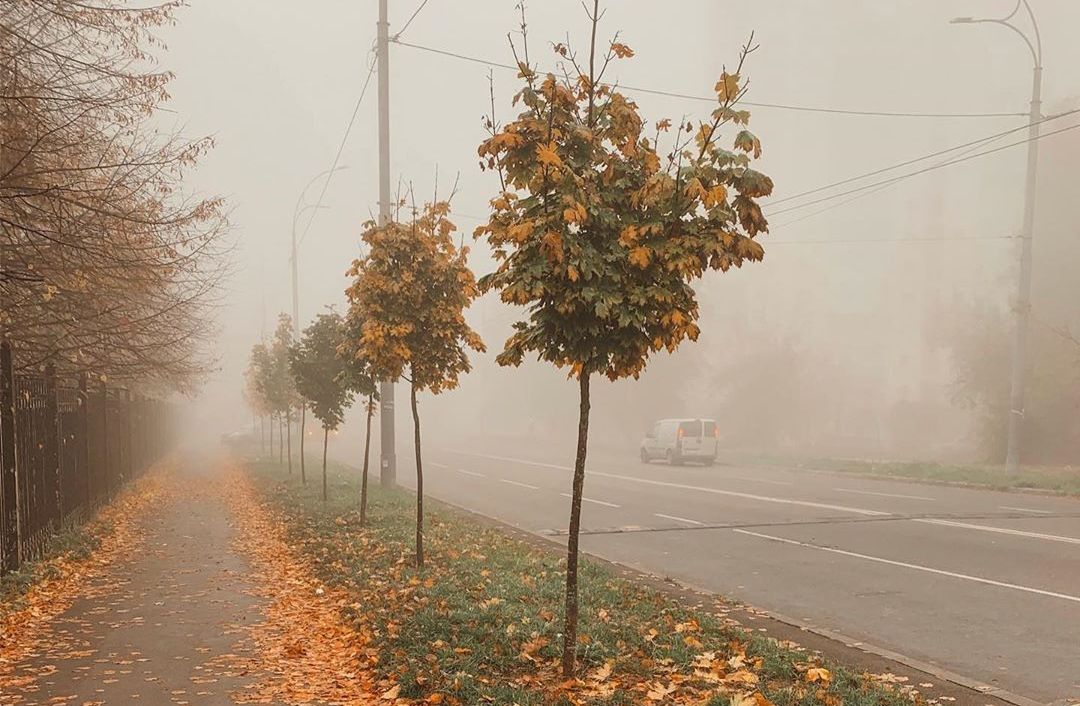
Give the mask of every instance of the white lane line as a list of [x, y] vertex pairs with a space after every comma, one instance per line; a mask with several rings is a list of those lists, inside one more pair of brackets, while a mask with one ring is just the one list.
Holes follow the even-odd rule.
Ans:
[[455, 451], [455, 453], [487, 459], [512, 462], [521, 464], [554, 469], [568, 471], [574, 470], [570, 467], [553, 464], [529, 461], [515, 458], [471, 452], [463, 451]]
[[476, 477], [482, 478], [486, 477], [484, 474], [459, 468], [456, 470], [460, 473]]
[[911, 521], [927, 524], [930, 524], [1003, 534], [1060, 542], [1064, 543], [1080, 545], [1080, 538], [1031, 532], [1013, 529], [965, 523], [953, 521], [936, 519], [915, 519]]
[[[766, 496], [692, 485], [668, 482], [590, 470], [589, 475], [618, 479], [645, 484], [703, 492], [760, 501], [838, 511], [852, 513], [867, 516], [886, 516], [891, 513], [867, 509]], [[466, 452], [459, 452], [473, 456], [522, 464], [561, 470], [572, 470], [568, 467], [514, 458]]]
[[858, 490], [854, 489], [838, 488], [834, 488], [833, 491], [873, 496], [885, 497], [926, 501], [936, 501], [936, 499], [930, 497], [910, 495], [879, 492]]
[[725, 475], [720, 477], [734, 480], [738, 480], [784, 486], [793, 485], [793, 482], [772, 480], [767, 479], [739, 476]]
[[528, 484], [506, 479], [499, 479], [501, 482], [525, 488], [538, 491], [539, 487]]
[[447, 464], [430, 461], [429, 460], [428, 465], [438, 468], [448, 468]]
[[[621, 506], [616, 504], [605, 501], [588, 498], [583, 496], [582, 499], [583, 501], [596, 504], [613, 508], [620, 508]], [[571, 494], [567, 493], [561, 493], [562, 497], [572, 498]]]
[[734, 532], [763, 539], [837, 554], [841, 555], [950, 577], [998, 587], [1011, 589], [1070, 601], [1080, 603], [1080, 596], [1059, 593], [1021, 585], [996, 581], [991, 579], [937, 569], [920, 565], [903, 562], [827, 547], [802, 542], [785, 538], [735, 528]]
[[868, 516], [886, 516], [891, 513], [880, 511], [844, 506], [745, 493], [733, 491], [722, 490], [714, 488], [647, 479], [595, 471], [590, 471], [591, 475], [600, 476], [645, 484], [703, 492], [766, 502], [807, 507], [845, 512]]
[[1027, 508], [1019, 507], [1003, 506], [999, 506], [999, 509], [1039, 514], [1053, 514], [1053, 511], [1042, 510]]
[[703, 526], [705, 523], [690, 519], [676, 516], [673, 516], [661, 513], [654, 513], [654, 516], [675, 521], [692, 524], [693, 525]]

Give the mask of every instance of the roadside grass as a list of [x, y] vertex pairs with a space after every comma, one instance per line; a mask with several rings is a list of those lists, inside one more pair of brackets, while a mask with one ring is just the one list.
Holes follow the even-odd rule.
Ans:
[[352, 601], [342, 612], [355, 628], [373, 637], [383, 675], [398, 684], [396, 696], [428, 703], [548, 705], [708, 704], [714, 706], [902, 706], [921, 698], [834, 665], [823, 665], [819, 657], [735, 626], [717, 609], [684, 606], [671, 597], [614, 575], [610, 569], [585, 559], [581, 568], [581, 618], [578, 678], [567, 684], [558, 676], [564, 573], [559, 553], [518, 539], [460, 510], [432, 501], [426, 519], [427, 568], [419, 572], [412, 566], [414, 496], [404, 491], [380, 489], [377, 482], [370, 484], [369, 527], [360, 529], [358, 518], [359, 474], [335, 464], [330, 475], [329, 502], [321, 502], [319, 481], [302, 486], [275, 462], [249, 462], [253, 481], [266, 503], [283, 516], [289, 541], [308, 559], [321, 582], [346, 590]]
[[852, 459], [810, 459], [794, 457], [741, 454], [725, 454], [722, 458], [730, 463], [781, 467], [794, 470], [813, 470], [945, 484], [960, 484], [999, 490], [1041, 490], [1064, 495], [1080, 495], [1080, 469], [1068, 467], [1022, 467], [1016, 475], [1009, 475], [1003, 466], [972, 464], [947, 464], [932, 462], [881, 461]]
[[23, 606], [22, 600], [32, 587], [46, 581], [57, 578], [61, 575], [65, 564], [82, 561], [90, 557], [100, 543], [100, 536], [110, 530], [106, 522], [99, 521], [92, 532], [86, 521], [67, 521], [50, 535], [40, 556], [24, 562], [18, 570], [0, 576], [0, 613], [20, 610]]

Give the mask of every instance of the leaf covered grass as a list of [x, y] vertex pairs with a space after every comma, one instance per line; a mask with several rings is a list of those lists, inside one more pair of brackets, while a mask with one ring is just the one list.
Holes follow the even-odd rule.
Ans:
[[19, 610], [22, 606], [22, 599], [33, 586], [60, 577], [67, 563], [85, 561], [100, 544], [100, 535], [110, 532], [110, 525], [106, 519], [90, 527], [83, 521], [70, 520], [50, 535], [40, 556], [24, 562], [18, 570], [0, 576], [0, 605], [5, 610]]
[[599, 563], [584, 561], [581, 570], [581, 619], [578, 678], [567, 682], [558, 675], [565, 565], [556, 552], [514, 537], [462, 511], [436, 504], [427, 516], [427, 567], [417, 572], [412, 563], [414, 497], [403, 491], [387, 491], [372, 482], [368, 528], [359, 527], [357, 472], [333, 468], [328, 503], [321, 502], [318, 483], [302, 486], [273, 463], [252, 463], [254, 482], [269, 506], [283, 516], [290, 543], [308, 560], [320, 580], [349, 594], [344, 616], [377, 647], [379, 668], [396, 684], [393, 696], [421, 703], [472, 704], [706, 704], [742, 706], [901, 706], [913, 702], [910, 694], [821, 661], [817, 656], [736, 627], [721, 612], [687, 607], [669, 596], [620, 577]]

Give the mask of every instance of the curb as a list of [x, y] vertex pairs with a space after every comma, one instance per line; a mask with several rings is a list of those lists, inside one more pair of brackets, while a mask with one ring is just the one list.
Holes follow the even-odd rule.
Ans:
[[[736, 621], [746, 630], [755, 629], [746, 623], [772, 622], [771, 628], [756, 628], [777, 639], [791, 639], [797, 635], [784, 635], [784, 631], [816, 636], [818, 645], [800, 644], [803, 649], [818, 651], [838, 663], [851, 665], [853, 653], [865, 655], [870, 660], [853, 660], [868, 665], [876, 661], [888, 668], [878, 671], [911, 672], [936, 679], [954, 686], [967, 698], [954, 698], [957, 706], [973, 705], [988, 706], [987, 698], [1011, 706], [1049, 706], [1041, 702], [951, 671], [912, 657], [856, 639], [839, 632], [745, 604], [732, 602], [718, 593], [656, 574], [642, 567], [620, 563], [582, 550], [581, 555], [596, 563], [608, 566], [626, 578], [642, 583], [688, 605], [693, 598], [709, 600], [729, 607], [728, 617], [739, 616]], [[544, 551], [552, 552], [561, 545], [559, 536], [550, 536], [522, 528], [434, 496], [428, 496], [428, 500], [476, 519], [509, 535], [523, 540]], [[413, 489], [400, 487], [407, 492], [414, 493]]]

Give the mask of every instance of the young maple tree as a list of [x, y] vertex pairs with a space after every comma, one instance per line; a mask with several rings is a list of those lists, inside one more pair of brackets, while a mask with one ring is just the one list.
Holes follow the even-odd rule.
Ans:
[[324, 433], [322, 463], [322, 501], [327, 502], [327, 449], [329, 432], [338, 428], [343, 420], [345, 410], [352, 400], [352, 392], [346, 382], [347, 362], [337, 355], [344, 335], [343, 317], [332, 311], [319, 315], [304, 331], [302, 337], [290, 350], [290, 368], [297, 393], [306, 403], [323, 426]]
[[[675, 350], [684, 339], [698, 339], [698, 303], [691, 283], [709, 269], [727, 270], [763, 258], [764, 250], [754, 238], [768, 229], [757, 200], [772, 193], [772, 180], [749, 166], [761, 153], [761, 142], [746, 128], [750, 114], [735, 107], [747, 88], [740, 74], [752, 44], [743, 47], [737, 69], [723, 72], [715, 88], [717, 106], [705, 120], [674, 125], [665, 118], [648, 131], [635, 103], [603, 79], [612, 62], [634, 56], [631, 49], [617, 40], [598, 47], [599, 0], [593, 0], [589, 16], [591, 33], [587, 56], [581, 59], [567, 44], [554, 45], [563, 72], [542, 75], [531, 65], [526, 42], [523, 54], [514, 49], [523, 86], [512, 101], [524, 107], [515, 120], [500, 126], [493, 116], [486, 122], [490, 137], [478, 147], [482, 167], [498, 172], [502, 189], [492, 201], [490, 220], [475, 231], [491, 244], [499, 268], [479, 281], [481, 291], [498, 290], [504, 302], [528, 307], [528, 317], [518, 322], [497, 359], [501, 365], [519, 365], [528, 352], [570, 372], [580, 386], [579, 422], [568, 539], [563, 672], [569, 678], [574, 671], [578, 616], [577, 601], [578, 539], [587, 447], [591, 378], [598, 373], [612, 380], [641, 375], [652, 352]], [[723, 127], [736, 126], [732, 150], [719, 145]]]
[[451, 235], [456, 228], [449, 220], [449, 202], [441, 201], [427, 205], [406, 224], [392, 219], [382, 226], [368, 221], [362, 236], [369, 252], [354, 262], [348, 274], [355, 279], [346, 292], [350, 305], [349, 318], [357, 322], [359, 337], [355, 342], [355, 356], [367, 362], [380, 377], [394, 381], [404, 378], [410, 385], [410, 400], [413, 419], [417, 490], [416, 521], [416, 566], [423, 568], [423, 481], [420, 422], [416, 395], [423, 390], [436, 394], [455, 388], [461, 374], [472, 369], [465, 349], [484, 352], [483, 342], [465, 321], [464, 311], [479, 294], [474, 276], [467, 266], [468, 248], [455, 246]]
[[379, 376], [375, 373], [368, 361], [362, 357], [358, 344], [361, 338], [362, 322], [354, 308], [343, 320], [343, 336], [336, 353], [344, 362], [342, 380], [351, 392], [365, 400], [366, 423], [361, 485], [360, 512], [360, 526], [365, 527], [367, 523], [368, 484], [372, 419], [377, 406]]
[[[262, 418], [268, 416], [271, 420], [269, 445], [272, 453], [273, 447], [273, 415], [274, 411], [271, 400], [269, 380], [270, 376], [271, 361], [269, 352], [265, 344], [261, 342], [254, 345], [250, 354], [248, 367], [245, 372], [245, 387], [244, 396], [252, 410]], [[261, 451], [265, 453], [265, 448], [261, 447]]]
[[[287, 447], [288, 473], [292, 474], [291, 431], [292, 411], [300, 405], [289, 363], [289, 353], [294, 343], [292, 319], [288, 314], [279, 314], [278, 323], [269, 347], [268, 398], [279, 419], [279, 462], [284, 462], [282, 444], [283, 439]], [[280, 427], [280, 421], [284, 422], [284, 434]]]

